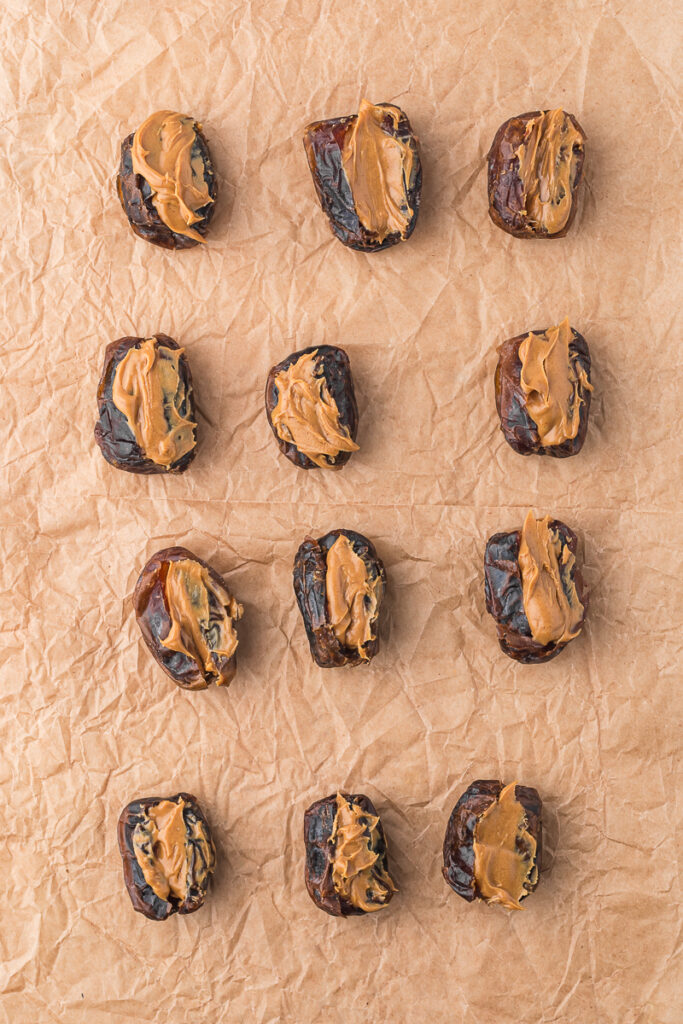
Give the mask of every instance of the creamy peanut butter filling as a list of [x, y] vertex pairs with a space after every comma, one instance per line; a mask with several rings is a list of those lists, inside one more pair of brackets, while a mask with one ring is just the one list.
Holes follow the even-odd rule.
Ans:
[[217, 674], [213, 655], [229, 658], [235, 653], [238, 643], [234, 623], [242, 615], [243, 607], [222, 587], [214, 583], [206, 568], [194, 560], [184, 559], [169, 563], [165, 584], [165, 598], [171, 625], [168, 635], [159, 642], [166, 648], [187, 655], [203, 668], [208, 674]]
[[328, 619], [339, 642], [345, 647], [357, 650], [363, 659], [369, 660], [364, 645], [374, 638], [373, 628], [382, 594], [382, 581], [380, 576], [370, 581], [365, 563], [355, 552], [347, 535], [340, 534], [329, 549], [326, 558], [326, 596]]
[[592, 388], [576, 354], [569, 353], [573, 334], [567, 317], [557, 326], [552, 327], [541, 333], [530, 333], [519, 347], [519, 358], [521, 362], [520, 383], [526, 398], [526, 409], [536, 426], [541, 444], [545, 447], [559, 445], [567, 440], [575, 438], [579, 430], [583, 388], [592, 392]]
[[184, 349], [171, 349], [157, 343], [155, 338], [145, 340], [138, 348], [131, 348], [117, 366], [112, 384], [112, 401], [125, 418], [138, 446], [147, 458], [159, 465], [169, 467], [194, 448], [196, 423], [180, 413], [186, 397], [185, 386], [180, 379], [179, 364]]
[[527, 122], [524, 139], [515, 153], [519, 160], [519, 174], [523, 184], [526, 218], [531, 226], [545, 230], [549, 234], [557, 233], [565, 227], [571, 211], [573, 188], [576, 176], [577, 162], [574, 146], [583, 147], [584, 138], [564, 111], [560, 108], [544, 112]]
[[533, 886], [537, 880], [538, 872], [536, 861], [537, 840], [527, 831], [527, 819], [524, 807], [517, 801], [515, 793], [517, 784], [513, 782], [501, 790], [497, 800], [490, 805], [476, 823], [474, 831], [474, 877], [481, 895], [490, 903], [499, 903], [509, 909], [523, 909], [519, 900], [528, 893], [525, 883]]
[[341, 793], [336, 793], [337, 810], [330, 839], [335, 845], [334, 859], [332, 866], [332, 878], [335, 891], [355, 907], [364, 911], [371, 912], [381, 909], [386, 903], [388, 895], [397, 891], [392, 879], [379, 861], [379, 855], [372, 850], [376, 842], [379, 817], [368, 814], [360, 805], [348, 802]]
[[198, 152], [193, 153], [196, 137], [195, 120], [191, 117], [167, 110], [151, 114], [135, 132], [131, 150], [133, 170], [147, 181], [152, 191], [152, 202], [163, 223], [174, 232], [204, 243], [203, 236], [190, 225], [202, 220], [197, 211], [212, 201], [204, 175], [204, 162]]
[[203, 823], [191, 815], [188, 822], [185, 817], [186, 802], [181, 798], [178, 802], [165, 800], [149, 806], [145, 812], [146, 820], [137, 824], [133, 832], [132, 841], [135, 857], [146, 881], [159, 899], [168, 900], [171, 896], [182, 902], [193, 886], [203, 886], [215, 865], [215, 847]]
[[413, 149], [403, 141], [387, 133], [382, 126], [384, 120], [390, 116], [396, 129], [401, 117], [400, 109], [392, 105], [376, 106], [363, 98], [356, 121], [346, 135], [342, 153], [342, 165], [352, 193], [355, 208], [361, 224], [381, 241], [391, 234], [398, 232], [404, 239], [414, 212], [408, 201], [408, 190], [414, 159]]
[[340, 423], [339, 408], [329, 391], [324, 375], [317, 373], [316, 350], [303, 355], [286, 369], [278, 373], [275, 378], [278, 400], [271, 414], [271, 420], [278, 437], [286, 442], [291, 443], [317, 466], [324, 468], [342, 452], [358, 451], [358, 445], [352, 440], [346, 427]]
[[556, 530], [552, 530], [550, 515], [538, 521], [531, 511], [527, 514], [522, 528], [518, 558], [522, 581], [523, 603], [533, 639], [542, 644], [565, 642], [579, 635], [584, 608], [578, 596], [572, 573], [575, 563], [575, 557]]

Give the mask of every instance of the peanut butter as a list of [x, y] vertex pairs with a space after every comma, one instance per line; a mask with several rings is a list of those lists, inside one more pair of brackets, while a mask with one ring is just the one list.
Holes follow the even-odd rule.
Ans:
[[389, 235], [398, 232], [404, 239], [414, 213], [408, 201], [408, 190], [414, 159], [413, 149], [403, 141], [387, 133], [381, 125], [388, 116], [397, 128], [402, 113], [395, 105], [375, 106], [363, 98], [356, 121], [346, 135], [342, 153], [342, 165], [350, 187], [356, 212], [363, 227], [382, 241]]
[[392, 879], [379, 861], [379, 855], [372, 851], [378, 839], [377, 832], [379, 817], [368, 814], [359, 804], [349, 803], [341, 793], [336, 794], [337, 810], [330, 839], [335, 845], [334, 859], [332, 866], [332, 878], [335, 891], [355, 907], [364, 911], [371, 912], [381, 909], [386, 904], [388, 895], [397, 891]]
[[318, 467], [326, 467], [342, 452], [358, 451], [358, 445], [352, 440], [346, 427], [340, 423], [339, 412], [336, 402], [330, 393], [323, 375], [317, 373], [316, 350], [303, 355], [286, 369], [276, 375], [275, 384], [279, 399], [271, 415], [271, 421], [279, 438], [292, 444]]
[[530, 333], [519, 347], [519, 358], [522, 364], [520, 375], [521, 388], [526, 396], [526, 409], [537, 428], [541, 445], [547, 447], [561, 444], [567, 440], [575, 438], [579, 430], [583, 389], [591, 391], [592, 387], [575, 353], [569, 353], [573, 334], [567, 317], [562, 323], [541, 333]]
[[135, 857], [146, 881], [158, 898], [167, 901], [171, 897], [183, 902], [194, 885], [202, 887], [215, 867], [215, 847], [203, 823], [192, 814], [185, 817], [186, 802], [181, 798], [178, 802], [165, 800], [149, 806], [145, 812], [146, 820], [137, 824], [133, 832], [132, 841]]
[[229, 659], [235, 653], [238, 643], [234, 622], [240, 618], [243, 608], [224, 588], [215, 584], [206, 568], [194, 560], [185, 559], [169, 562], [165, 584], [165, 596], [171, 627], [167, 637], [160, 641], [165, 648], [187, 655], [211, 675], [217, 675], [212, 655], [222, 656]]
[[525, 809], [516, 799], [516, 782], [501, 789], [497, 800], [490, 805], [476, 823], [474, 831], [474, 878], [480, 893], [487, 902], [500, 904], [509, 909], [523, 909], [519, 900], [529, 891], [524, 883], [532, 886], [536, 883], [538, 875], [536, 860], [537, 842], [527, 830], [527, 821]]
[[574, 146], [583, 147], [584, 135], [575, 128], [571, 118], [560, 108], [543, 112], [527, 122], [524, 139], [515, 154], [519, 161], [519, 174], [523, 184], [526, 218], [531, 226], [551, 234], [561, 231], [567, 223], [572, 207], [572, 190], [576, 177], [577, 162]]
[[552, 529], [550, 515], [538, 521], [531, 511], [526, 516], [521, 533], [518, 561], [522, 580], [523, 603], [533, 639], [542, 644], [566, 642], [579, 634], [584, 608], [578, 596], [572, 573], [575, 563], [575, 557], [557, 532]]
[[186, 391], [179, 374], [179, 361], [184, 349], [172, 349], [157, 343], [155, 338], [146, 339], [138, 348], [131, 348], [116, 368], [112, 385], [112, 401], [125, 418], [138, 446], [147, 458], [159, 465], [169, 467], [194, 448], [196, 423], [180, 413], [186, 397]]
[[379, 576], [371, 581], [364, 561], [356, 554], [348, 537], [341, 533], [328, 551], [326, 561], [326, 597], [328, 618], [336, 637], [343, 646], [357, 649], [362, 659], [369, 660], [363, 645], [374, 639], [373, 628], [382, 594], [382, 581]]
[[133, 170], [147, 181], [152, 191], [152, 202], [163, 223], [172, 231], [204, 243], [203, 237], [191, 225], [203, 219], [196, 211], [213, 202], [204, 175], [204, 163], [200, 153], [195, 149], [196, 123], [193, 118], [168, 110], [163, 110], [150, 115], [135, 132], [131, 150]]

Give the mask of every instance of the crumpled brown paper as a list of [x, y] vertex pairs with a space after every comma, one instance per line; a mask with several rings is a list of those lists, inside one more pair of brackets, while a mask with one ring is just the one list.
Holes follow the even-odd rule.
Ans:
[[[680, 703], [678, 422], [679, 342], [674, 327], [679, 198], [675, 4], [580, 0], [575, 4], [277, 0], [62, 4], [8, 0], [0, 13], [3, 210], [2, 806], [1, 1024], [380, 1021], [393, 1022], [674, 1024], [678, 884], [674, 773]], [[315, 197], [299, 136], [307, 121], [353, 112], [362, 96], [402, 105], [422, 143], [423, 211], [410, 243], [368, 257], [345, 249], [333, 238]], [[557, 514], [579, 532], [592, 598], [584, 635], [549, 666], [519, 667], [500, 654], [483, 599], [482, 556], [488, 534], [520, 525], [526, 508]], [[204, 419], [198, 460], [181, 478], [137, 478], [108, 467], [93, 442], [96, 384], [109, 340], [166, 331], [187, 348]], [[156, 548], [184, 544], [214, 563], [244, 606], [236, 680], [228, 691], [180, 692], [161, 672], [142, 645], [130, 602], [138, 571]], [[202, 120], [220, 179], [219, 205], [207, 247], [172, 255], [133, 237], [113, 191], [120, 140], [156, 108], [177, 108]], [[596, 395], [583, 453], [564, 462], [518, 457], [497, 430], [492, 379], [498, 342], [568, 316], [590, 342]], [[558, 104], [576, 114], [588, 137], [585, 192], [579, 217], [567, 239], [545, 243], [514, 240], [493, 226], [486, 214], [485, 154], [499, 124], [513, 114]], [[480, 776], [535, 785], [544, 799], [547, 851], [541, 884], [521, 914], [464, 904], [441, 878], [441, 845], [449, 812], [464, 787]], [[390, 577], [381, 653], [368, 669], [324, 671], [313, 667], [291, 587], [291, 562], [301, 538], [342, 525], [374, 540]], [[158, 925], [132, 913], [115, 841], [117, 817], [129, 799], [181, 790], [195, 793], [213, 825], [220, 860], [211, 897], [198, 914]], [[361, 409], [360, 450], [341, 474], [298, 471], [279, 454], [262, 409], [266, 371], [290, 351], [320, 342], [339, 343], [349, 351]], [[368, 793], [382, 814], [399, 894], [385, 913], [337, 921], [316, 911], [303, 886], [302, 816], [307, 804], [341, 786]]]

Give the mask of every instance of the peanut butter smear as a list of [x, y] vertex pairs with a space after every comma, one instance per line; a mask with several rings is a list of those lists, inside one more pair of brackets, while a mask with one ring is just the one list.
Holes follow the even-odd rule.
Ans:
[[536, 426], [541, 444], [545, 447], [559, 445], [567, 440], [575, 438], [579, 430], [581, 405], [583, 401], [581, 394], [582, 389], [592, 391], [592, 387], [575, 354], [570, 354], [572, 331], [567, 317], [562, 323], [541, 333], [530, 333], [519, 347], [519, 358], [522, 364], [520, 376], [521, 387], [526, 397], [526, 409]]
[[222, 656], [229, 659], [234, 654], [238, 644], [234, 623], [242, 614], [243, 608], [224, 588], [216, 585], [211, 578], [206, 568], [194, 560], [185, 559], [169, 562], [165, 585], [165, 599], [172, 625], [166, 638], [160, 641], [164, 647], [186, 655], [202, 666], [207, 673], [216, 675], [216, 667], [212, 655]]
[[163, 900], [173, 897], [181, 901], [185, 900], [191, 888], [196, 885], [203, 886], [215, 865], [215, 847], [202, 822], [192, 817], [188, 824], [185, 819], [184, 810], [188, 805], [181, 797], [179, 802], [164, 800], [150, 806], [145, 810], [146, 820], [137, 824], [133, 832], [132, 841], [136, 859], [146, 881], [157, 897]]
[[525, 809], [516, 799], [515, 793], [517, 783], [513, 782], [501, 790], [497, 800], [490, 805], [476, 823], [474, 831], [474, 877], [480, 893], [490, 903], [499, 903], [509, 909], [523, 909], [519, 900], [529, 892], [524, 883], [535, 884], [538, 874], [536, 862], [536, 840], [527, 830], [527, 821]]
[[543, 229], [549, 234], [555, 234], [564, 228], [570, 215], [572, 202], [572, 188], [575, 182], [577, 161], [574, 151], [575, 144], [583, 149], [584, 135], [575, 128], [571, 118], [560, 108], [544, 112], [527, 122], [524, 139], [515, 154], [519, 160], [519, 173], [523, 186], [527, 221], [534, 227]]
[[116, 368], [112, 385], [112, 402], [124, 416], [139, 447], [146, 457], [158, 465], [169, 467], [194, 448], [196, 423], [180, 414], [180, 410], [187, 395], [179, 374], [179, 361], [184, 349], [171, 349], [157, 343], [153, 337], [144, 341], [139, 348], [131, 348]]
[[378, 611], [378, 603], [381, 598], [382, 579], [378, 576], [373, 582], [369, 578], [365, 563], [355, 552], [347, 535], [340, 534], [328, 551], [326, 559], [326, 598], [328, 617], [336, 637], [343, 646], [357, 649], [362, 659], [369, 660], [364, 645], [375, 638], [372, 629]]
[[204, 162], [198, 152], [193, 153], [196, 137], [194, 118], [167, 110], [151, 114], [135, 132], [131, 150], [133, 170], [147, 181], [152, 191], [152, 202], [163, 223], [172, 231], [200, 242], [206, 241], [191, 225], [203, 219], [196, 211], [212, 202], [204, 175]]
[[552, 529], [550, 515], [538, 521], [531, 511], [526, 516], [521, 533], [518, 561], [522, 579], [523, 603], [533, 639], [542, 644], [565, 642], [579, 635], [584, 608], [578, 596], [571, 573], [575, 563], [575, 557], [556, 531]]
[[413, 166], [414, 154], [410, 146], [386, 132], [381, 125], [388, 116], [397, 128], [402, 113], [395, 105], [375, 106], [363, 98], [356, 121], [346, 135], [342, 153], [342, 165], [350, 187], [357, 215], [364, 228], [382, 241], [389, 235], [398, 232], [404, 239], [414, 213], [408, 201], [408, 186]]
[[332, 878], [335, 891], [357, 908], [369, 912], [377, 911], [385, 905], [389, 894], [398, 891], [389, 875], [379, 862], [379, 856], [372, 849], [377, 840], [377, 828], [379, 817], [368, 814], [360, 805], [348, 802], [341, 793], [336, 793], [337, 810], [330, 839], [330, 843], [336, 843], [332, 870]]
[[292, 444], [318, 467], [324, 468], [342, 452], [358, 451], [358, 445], [352, 440], [346, 427], [340, 423], [338, 407], [328, 388], [323, 374], [316, 375], [316, 361], [317, 349], [302, 356], [285, 370], [276, 375], [275, 384], [278, 395], [277, 404], [271, 414], [271, 420], [279, 438]]

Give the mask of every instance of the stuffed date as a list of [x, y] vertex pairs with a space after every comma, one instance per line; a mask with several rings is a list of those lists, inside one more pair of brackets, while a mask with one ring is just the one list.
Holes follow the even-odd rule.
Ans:
[[294, 353], [272, 368], [268, 376], [265, 396], [267, 417], [280, 449], [291, 462], [303, 469], [327, 468], [341, 469], [359, 447], [355, 442], [358, 426], [358, 413], [348, 356], [344, 350], [334, 346], [325, 345], [308, 348]]
[[95, 438], [105, 459], [115, 467], [129, 472], [146, 474], [183, 473], [196, 455], [197, 428], [191, 372], [184, 350], [171, 338], [160, 333], [149, 338], [125, 337], [109, 344], [105, 351], [104, 365], [97, 392], [98, 420], [95, 426]]
[[581, 632], [588, 603], [588, 591], [576, 558], [578, 539], [571, 529], [563, 523], [548, 516], [537, 520], [531, 510], [527, 515], [521, 530], [495, 534], [487, 542], [485, 553], [485, 587], [486, 609], [495, 619], [500, 648], [512, 659], [527, 664], [541, 663], [553, 658]]
[[175, 250], [188, 249], [202, 243], [215, 209], [217, 185], [209, 148], [200, 124], [191, 117], [167, 109], [151, 114], [136, 131], [125, 138], [121, 146], [121, 159], [116, 183], [119, 199], [135, 234], [160, 247]]
[[312, 804], [304, 815], [305, 869], [306, 887], [315, 905], [332, 916], [341, 917], [371, 913], [386, 907], [397, 890], [389, 874], [386, 841], [380, 818], [371, 800], [366, 795], [338, 792]]
[[488, 155], [488, 185], [489, 215], [495, 224], [508, 233], [521, 238], [558, 238], [564, 236], [571, 226], [577, 211], [577, 194], [582, 178], [585, 150], [585, 134], [574, 116], [559, 108], [545, 111], [538, 110], [510, 118], [498, 130]]
[[176, 913], [185, 914], [193, 913], [202, 906], [215, 865], [216, 855], [210, 828], [195, 798], [188, 793], [179, 793], [173, 796], [143, 798], [129, 803], [121, 813], [118, 825], [118, 842], [123, 864], [124, 881], [134, 909], [151, 920], [161, 921]]
[[179, 687], [190, 690], [204, 690], [211, 684], [228, 686], [235, 675], [238, 640], [235, 625], [244, 609], [229, 593], [221, 576], [207, 563], [183, 547], [172, 547], [157, 552], [143, 568], [134, 591], [133, 602], [137, 621], [147, 646], [160, 666]]
[[524, 455], [536, 454], [564, 458], [575, 455], [581, 450], [586, 436], [592, 392], [590, 356], [586, 340], [565, 321], [546, 330], [530, 332], [505, 341], [499, 348], [499, 358], [495, 375], [495, 398], [502, 432], [509, 445], [518, 453]]
[[470, 903], [477, 899], [511, 909], [523, 909], [521, 903], [538, 885], [542, 851], [542, 804], [537, 790], [514, 783], [505, 786], [499, 780], [478, 780], [471, 784], [455, 805], [448, 822], [443, 849], [443, 874], [446, 881], [457, 894]]
[[295, 593], [306, 631], [313, 660], [321, 667], [335, 667], [368, 663], [379, 651], [378, 619], [386, 585], [385, 569], [370, 541], [354, 531], [335, 530], [316, 540], [307, 536], [295, 556], [293, 579]]
[[304, 129], [304, 146], [317, 194], [334, 234], [347, 246], [358, 251], [371, 252], [385, 249], [409, 238], [417, 221], [421, 197], [422, 175], [418, 143], [404, 112], [396, 106], [386, 103], [375, 105], [362, 99], [358, 114], [314, 122]]

